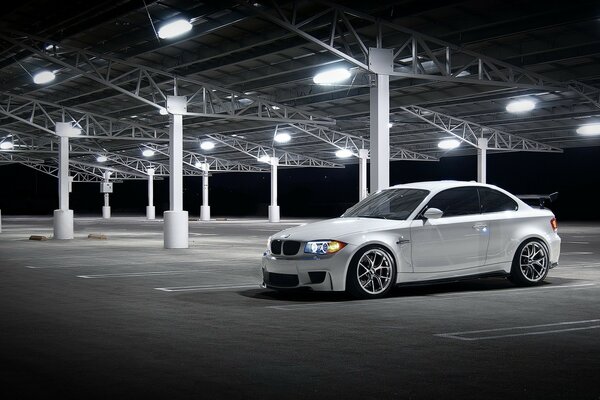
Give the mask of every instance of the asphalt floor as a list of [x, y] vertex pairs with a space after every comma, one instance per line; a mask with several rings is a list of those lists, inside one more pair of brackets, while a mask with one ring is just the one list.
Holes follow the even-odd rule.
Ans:
[[[551, 270], [543, 286], [520, 289], [501, 277], [426, 286], [396, 288], [388, 299], [354, 300], [342, 293], [278, 292], [260, 288], [259, 264], [268, 236], [282, 229], [309, 221], [287, 220], [275, 225], [262, 220], [190, 221], [190, 249], [164, 250], [161, 220], [148, 221], [140, 217], [76, 218], [74, 241], [31, 241], [30, 235], [52, 235], [52, 220], [47, 217], [3, 217], [0, 238], [0, 395], [1, 399], [42, 398], [114, 399], [118, 398], [273, 399], [600, 399], [600, 223], [561, 223], [558, 229], [563, 241], [560, 267]], [[107, 240], [89, 239], [88, 234], [105, 234]]]

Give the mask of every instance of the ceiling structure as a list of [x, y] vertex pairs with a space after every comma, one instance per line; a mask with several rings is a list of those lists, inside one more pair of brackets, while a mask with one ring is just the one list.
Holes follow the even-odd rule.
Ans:
[[[208, 161], [211, 171], [269, 172], [261, 157], [279, 156], [280, 166], [341, 168], [357, 158], [336, 158], [336, 150], [369, 148], [369, 93], [373, 75], [368, 56], [370, 48], [394, 49], [394, 65], [390, 77], [390, 140], [392, 160], [434, 161], [446, 156], [474, 154], [477, 137], [487, 137], [495, 151], [531, 151], [560, 152], [564, 148], [600, 145], [600, 136], [585, 136], [575, 132], [579, 126], [600, 121], [600, 6], [595, 1], [581, 1], [575, 6], [566, 2], [428, 1], [405, 0], [392, 2], [248, 1], [94, 1], [49, 2], [34, 0], [7, 5], [0, 21], [0, 142], [13, 142], [13, 148], [0, 150], [0, 165], [19, 163], [56, 176], [57, 139], [53, 132], [55, 122], [72, 122], [83, 131], [80, 137], [71, 140], [71, 164], [76, 181], [102, 180], [101, 169], [110, 167], [120, 179], [142, 179], [146, 168], [153, 166], [159, 176], [168, 174], [168, 144], [169, 116], [161, 114], [168, 95], [187, 96], [188, 112], [184, 117], [184, 175], [202, 175], [196, 164]], [[180, 16], [192, 21], [193, 30], [176, 39], [159, 39], [156, 32], [160, 26]], [[350, 69], [351, 77], [341, 84], [325, 86], [313, 83], [314, 74], [337, 66]], [[535, 110], [519, 114], [507, 113], [505, 106], [514, 99], [532, 99], [536, 104]], [[57, 79], [41, 86], [34, 83], [31, 76], [44, 68], [55, 72]], [[458, 149], [443, 151], [436, 144], [452, 136], [463, 141]], [[287, 144], [274, 142], [275, 133], [287, 132], [292, 138]], [[210, 140], [216, 147], [204, 151], [199, 144]], [[145, 148], [156, 151], [149, 159], [141, 154]], [[106, 162], [97, 162], [99, 154], [107, 157]]]

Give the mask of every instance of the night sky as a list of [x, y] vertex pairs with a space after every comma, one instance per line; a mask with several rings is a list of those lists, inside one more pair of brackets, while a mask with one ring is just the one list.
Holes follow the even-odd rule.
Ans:
[[[515, 194], [522, 194], [559, 192], [559, 199], [550, 206], [560, 220], [571, 221], [600, 220], [600, 211], [594, 194], [599, 186], [600, 147], [566, 149], [564, 154], [528, 153], [488, 154], [488, 183], [497, 185]], [[322, 218], [339, 216], [346, 209], [355, 203], [358, 197], [358, 166], [354, 164], [341, 169], [303, 168], [279, 168], [279, 202], [282, 217], [309, 217]], [[209, 180], [212, 217], [254, 216], [267, 217], [267, 210], [270, 200], [270, 177], [268, 173], [214, 173]], [[51, 215], [58, 205], [57, 180], [27, 167], [16, 165], [0, 166], [2, 185], [0, 205], [3, 215]], [[461, 180], [476, 180], [476, 156], [444, 157], [440, 162], [421, 162], [399, 161], [391, 163], [391, 185], [424, 180], [456, 179]], [[110, 200], [113, 216], [126, 215], [144, 215], [147, 202], [147, 181], [126, 181], [115, 185]], [[103, 202], [98, 183], [74, 183], [70, 199], [70, 208], [78, 215], [100, 215]], [[201, 177], [184, 177], [184, 207], [192, 217], [199, 215], [201, 200]], [[168, 208], [168, 179], [155, 182], [155, 202], [157, 217]]]

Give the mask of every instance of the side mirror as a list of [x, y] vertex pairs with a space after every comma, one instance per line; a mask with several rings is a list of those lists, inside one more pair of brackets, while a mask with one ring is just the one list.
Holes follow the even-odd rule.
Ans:
[[436, 208], [429, 208], [424, 212], [423, 217], [427, 219], [438, 219], [442, 217], [443, 213], [440, 209]]

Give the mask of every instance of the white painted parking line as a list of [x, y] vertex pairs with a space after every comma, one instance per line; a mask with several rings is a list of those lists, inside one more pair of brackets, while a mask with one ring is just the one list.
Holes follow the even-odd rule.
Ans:
[[87, 275], [77, 275], [78, 278], [93, 279], [131, 277], [155, 276], [168, 275], [174, 275], [192, 273], [205, 273], [216, 272], [231, 271], [231, 269], [213, 269], [209, 270], [183, 270], [161, 271], [144, 272], [122, 273], [103, 274]]
[[578, 255], [586, 255], [595, 254], [592, 252], [564, 252], [560, 254], [562, 255], [561, 256]]
[[175, 292], [198, 291], [213, 291], [233, 289], [246, 288], [259, 288], [261, 284], [257, 283], [246, 283], [248, 284], [230, 285], [207, 285], [193, 286], [171, 287], [163, 287], [153, 288], [156, 290], [167, 292]]
[[581, 241], [563, 241], [562, 244], [589, 244], [589, 242]]
[[[155, 264], [158, 262], [155, 260], [148, 263], [123, 264], [119, 264], [111, 263], [107, 264], [85, 265], [61, 265], [39, 266], [25, 266], [25, 268], [32, 269], [59, 269], [80, 268], [115, 267], [124, 267], [137, 266], [149, 264]], [[188, 260], [170, 260], [166, 263], [172, 264], [177, 263], [186, 263], [192, 265], [196, 265], [208, 262], [217, 262], [225, 264], [230, 264], [231, 262], [226, 260], [220, 259], [205, 259], [192, 262]]]
[[[434, 334], [434, 336], [466, 341], [486, 340], [513, 337], [539, 335], [594, 329], [600, 328], [600, 319], [594, 319], [590, 320], [573, 321], [536, 325], [499, 328], [491, 329], [456, 332], [448, 333]], [[512, 333], [501, 333], [503, 332], [514, 332]]]

